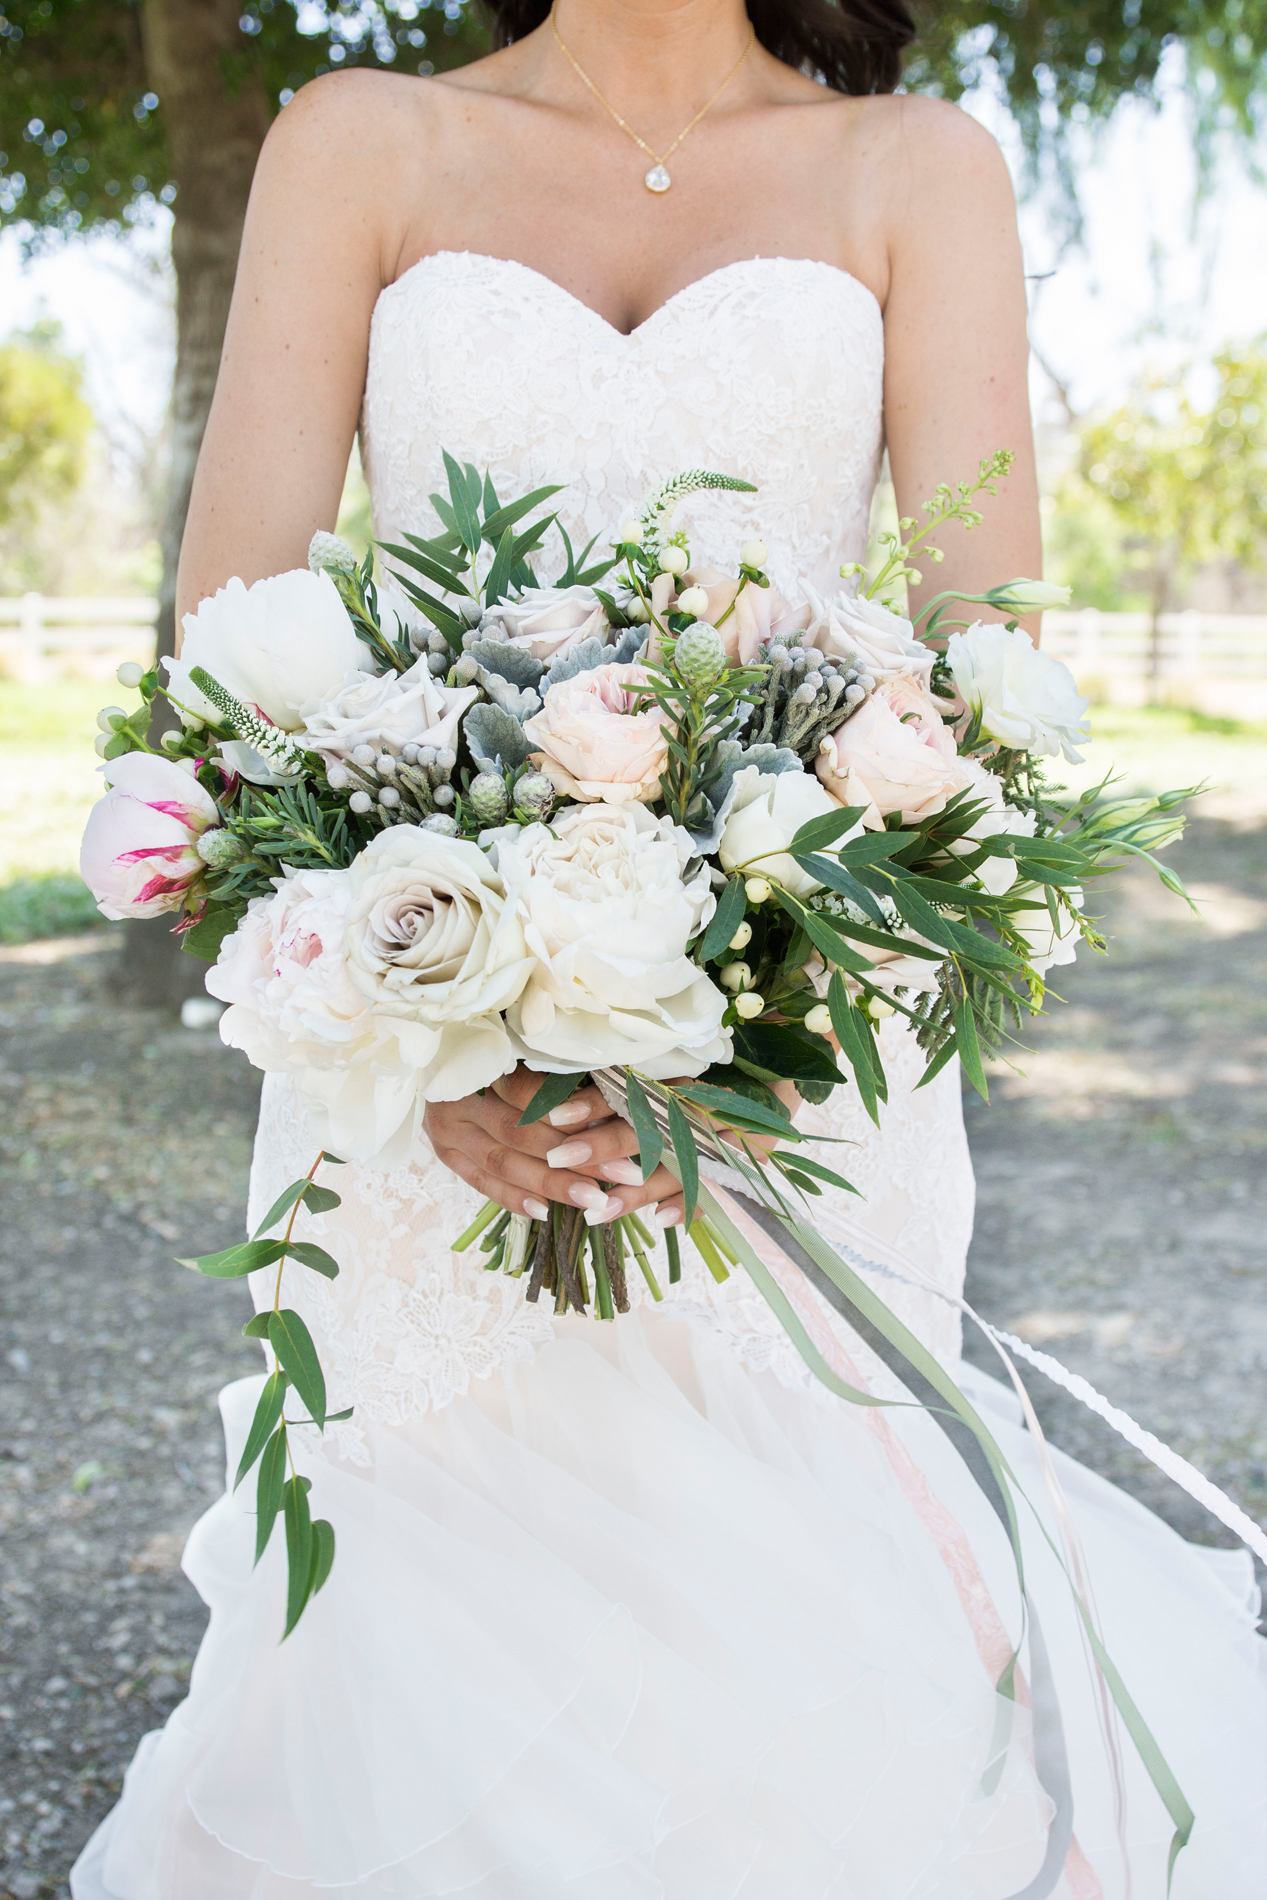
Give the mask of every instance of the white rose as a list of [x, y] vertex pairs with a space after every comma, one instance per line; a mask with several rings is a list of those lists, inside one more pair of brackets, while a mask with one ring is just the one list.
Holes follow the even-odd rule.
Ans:
[[812, 618], [804, 642], [834, 657], [854, 660], [881, 684], [903, 675], [917, 680], [926, 688], [930, 679], [934, 658], [932, 650], [915, 637], [912, 622], [875, 601], [841, 592], [826, 602], [807, 586]]
[[425, 656], [403, 674], [392, 672], [379, 676], [362, 672], [352, 673], [306, 717], [301, 741], [308, 748], [320, 752], [329, 761], [348, 758], [360, 743], [397, 754], [406, 743], [456, 750], [457, 728], [462, 713], [479, 695], [478, 687], [447, 688], [431, 676]]
[[575, 585], [567, 588], [551, 587], [526, 589], [518, 601], [502, 603], [486, 611], [481, 620], [481, 634], [500, 624], [512, 643], [544, 662], [564, 657], [574, 646], [593, 636], [605, 643], [610, 628], [604, 607], [590, 587]]
[[[973, 804], [987, 801], [987, 809], [977, 818], [964, 836], [949, 847], [955, 855], [963, 856], [972, 853], [974, 843], [999, 834], [1034, 836], [1036, 815], [1005, 803], [1000, 779], [974, 759], [965, 757], [959, 762], [971, 780], [967, 799]], [[1018, 875], [1018, 868], [1013, 858], [999, 856], [984, 859], [974, 874], [981, 887], [991, 895], [1001, 896], [1011, 889]]]
[[1067, 667], [1035, 647], [1023, 630], [1009, 630], [1000, 623], [977, 623], [964, 632], [950, 635], [946, 655], [959, 693], [966, 706], [979, 717], [982, 731], [1005, 746], [1051, 756], [1061, 752], [1071, 764], [1082, 761], [1076, 746], [1090, 737], [1085, 715], [1089, 700], [1078, 695], [1074, 680]]
[[181, 657], [164, 661], [175, 698], [200, 717], [218, 722], [221, 715], [190, 680], [190, 669], [200, 667], [243, 704], [259, 711], [268, 722], [294, 732], [303, 725], [305, 714], [338, 688], [349, 672], [371, 668], [370, 651], [360, 640], [328, 574], [314, 574], [305, 568], [258, 581], [248, 588], [236, 577], [184, 619]]
[[636, 803], [594, 803], [567, 808], [551, 826], [508, 827], [494, 835], [499, 870], [516, 901], [529, 951], [538, 959], [523, 993], [506, 1015], [521, 1056], [533, 1068], [563, 1072], [625, 1063], [656, 1079], [702, 1072], [711, 1062], [729, 1060], [730, 1036], [721, 1026], [727, 998], [686, 955], [687, 946], [711, 917], [715, 905], [706, 868], [682, 881], [693, 847], [685, 832]]
[[522, 985], [530, 966], [517, 920], [488, 859], [473, 845], [401, 825], [379, 835], [347, 870], [289, 871], [271, 897], [254, 899], [207, 978], [208, 991], [230, 1005], [220, 1023], [221, 1037], [265, 1071], [295, 1074], [331, 1150], [352, 1161], [394, 1165], [406, 1158], [427, 1101], [453, 1099], [487, 1086], [517, 1061], [499, 1013]]
[[[776, 775], [761, 773], [757, 767], [748, 765], [735, 774], [728, 817], [723, 830], [718, 853], [722, 867], [729, 873], [739, 869], [777, 882], [802, 899], [823, 887], [786, 852], [793, 835], [809, 820], [837, 811], [840, 807], [816, 778], [806, 773], [790, 771]], [[846, 836], [853, 837], [862, 829], [861, 821]]]
[[[1037, 974], [1043, 976], [1052, 967], [1074, 963], [1081, 933], [1075, 920], [1062, 909], [1059, 913], [1060, 921], [1059, 928], [1054, 928], [1045, 903], [1045, 893], [1042, 887], [1034, 887], [1033, 898], [1037, 908], [1016, 913], [1014, 921], [1030, 947], [1028, 960]], [[1074, 887], [1064, 893], [1073, 905], [1081, 907], [1083, 896], [1081, 889]]]

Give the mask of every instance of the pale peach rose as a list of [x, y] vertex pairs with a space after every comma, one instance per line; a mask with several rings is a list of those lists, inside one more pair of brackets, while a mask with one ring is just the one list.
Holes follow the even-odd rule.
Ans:
[[548, 688], [542, 711], [524, 723], [524, 732], [535, 748], [531, 759], [562, 794], [576, 799], [620, 804], [631, 800], [646, 801], [658, 795], [667, 749], [660, 710], [635, 692], [647, 683], [647, 672], [639, 665], [608, 663]]
[[831, 795], [844, 805], [866, 806], [865, 826], [878, 830], [889, 813], [900, 813], [904, 821], [917, 822], [942, 810], [951, 797], [970, 783], [970, 775], [957, 754], [952, 730], [943, 725], [937, 703], [910, 678], [898, 677], [876, 690], [840, 728], [823, 740], [816, 763], [817, 775]]
[[[794, 607], [772, 586], [764, 589], [750, 582], [742, 583], [716, 569], [706, 568], [684, 576], [683, 585], [699, 586], [708, 594], [708, 609], [698, 617], [717, 627], [725, 645], [729, 664], [747, 666], [756, 662], [760, 643], [807, 629], [811, 620], [809, 603]], [[734, 612], [726, 613], [734, 601]]]

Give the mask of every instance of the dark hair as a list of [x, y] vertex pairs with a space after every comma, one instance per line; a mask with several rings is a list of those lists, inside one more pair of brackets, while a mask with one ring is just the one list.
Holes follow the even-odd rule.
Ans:
[[[904, 0], [747, 0], [747, 10], [759, 42], [774, 56], [793, 68], [821, 76], [829, 88], [851, 95], [893, 92], [900, 78], [902, 49], [915, 38], [915, 26]], [[484, 0], [495, 48], [503, 47], [526, 36], [548, 18], [551, 0]]]

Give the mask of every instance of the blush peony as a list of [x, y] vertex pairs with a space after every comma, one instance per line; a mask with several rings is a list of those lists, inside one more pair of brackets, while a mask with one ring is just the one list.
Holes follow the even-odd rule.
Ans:
[[556, 1072], [626, 1063], [654, 1078], [700, 1074], [711, 1062], [729, 1060], [730, 1036], [721, 1026], [727, 999], [685, 952], [712, 915], [714, 902], [706, 868], [682, 881], [694, 848], [685, 832], [634, 803], [593, 803], [569, 808], [549, 827], [539, 824], [494, 834], [498, 867], [522, 922], [528, 950], [537, 960], [523, 992], [506, 1015], [520, 1055], [531, 1067]]
[[866, 828], [879, 829], [888, 815], [896, 813], [914, 823], [943, 809], [950, 798], [969, 784], [970, 776], [957, 754], [953, 733], [943, 724], [938, 704], [913, 680], [898, 676], [876, 690], [842, 726], [823, 740], [815, 767], [820, 780], [838, 803], [866, 807]]
[[668, 750], [660, 710], [636, 692], [648, 679], [641, 665], [607, 663], [548, 688], [542, 710], [524, 723], [524, 733], [534, 748], [532, 760], [563, 795], [583, 800], [619, 803], [656, 798]]
[[180, 909], [201, 880], [207, 866], [197, 851], [197, 839], [221, 821], [214, 799], [188, 774], [172, 760], [137, 752], [122, 755], [104, 767], [108, 791], [89, 813], [81, 848], [80, 868], [83, 879], [107, 918], [149, 917]]

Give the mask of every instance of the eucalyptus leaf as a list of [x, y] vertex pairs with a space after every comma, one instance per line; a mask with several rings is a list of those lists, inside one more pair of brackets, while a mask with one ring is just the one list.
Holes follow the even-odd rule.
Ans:
[[307, 1592], [309, 1600], [317, 1595], [330, 1575], [335, 1555], [335, 1535], [333, 1527], [326, 1519], [312, 1520], [312, 1560]]
[[283, 1640], [293, 1632], [307, 1601], [312, 1573], [312, 1529], [307, 1498], [310, 1480], [297, 1476], [285, 1483], [283, 1500], [288, 1562], [287, 1612]]
[[267, 1443], [261, 1458], [257, 1482], [257, 1519], [254, 1563], [258, 1564], [268, 1543], [276, 1516], [282, 1505], [286, 1463], [286, 1434], [284, 1428], [279, 1427]]
[[669, 1132], [684, 1194], [685, 1210], [685, 1223], [688, 1228], [693, 1224], [699, 1193], [698, 1159], [695, 1138], [678, 1100], [669, 1097], [668, 1116]]
[[821, 851], [827, 849], [846, 832], [855, 828], [865, 816], [867, 807], [843, 807], [808, 821], [798, 829], [791, 840], [788, 849], [793, 853]]
[[256, 1239], [215, 1254], [193, 1258], [178, 1258], [178, 1263], [210, 1277], [225, 1279], [239, 1278], [268, 1265], [282, 1257], [284, 1250], [283, 1242]]
[[265, 1381], [239, 1463], [234, 1481], [235, 1490], [262, 1452], [277, 1425], [282, 1412], [288, 1380], [284, 1371], [276, 1370]]
[[720, 899], [713, 917], [697, 949], [698, 960], [702, 962], [717, 958], [726, 950], [744, 918], [746, 907], [744, 879], [736, 874], [730, 878]]
[[587, 1079], [585, 1072], [546, 1075], [519, 1118], [518, 1126], [529, 1126], [547, 1116], [553, 1109], [569, 1099]]
[[834, 971], [828, 987], [828, 1002], [834, 1030], [843, 1055], [850, 1064], [863, 1106], [871, 1121], [879, 1128], [878, 1100], [869, 1028], [859, 1020], [860, 1012], [853, 1006], [840, 973]]
[[287, 1257], [295, 1259], [299, 1263], [331, 1280], [337, 1277], [340, 1269], [337, 1261], [327, 1252], [315, 1244], [307, 1241], [297, 1242], [292, 1241], [287, 1248]]
[[650, 1103], [641, 1083], [633, 1072], [627, 1069], [625, 1073], [626, 1085], [626, 1097], [631, 1122], [639, 1140], [640, 1162], [644, 1182], [648, 1179], [659, 1164], [663, 1150], [663, 1136]]
[[326, 1393], [324, 1377], [310, 1333], [302, 1317], [292, 1309], [282, 1309], [270, 1315], [269, 1340], [279, 1362], [314, 1421], [324, 1429], [326, 1409]]

